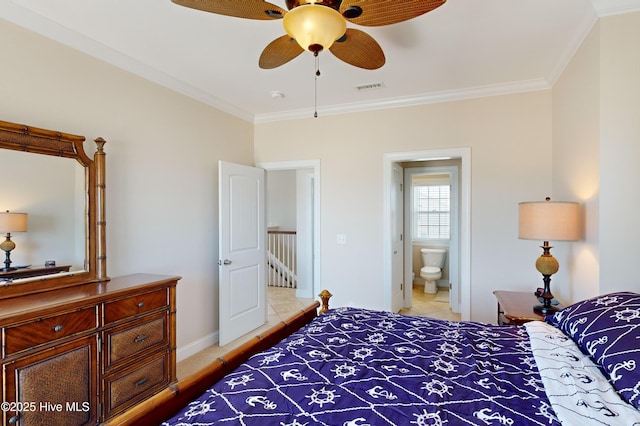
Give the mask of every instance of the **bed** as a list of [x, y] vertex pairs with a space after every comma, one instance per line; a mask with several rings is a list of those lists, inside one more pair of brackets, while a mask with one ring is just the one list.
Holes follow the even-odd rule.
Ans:
[[[350, 426], [381, 425], [640, 425], [640, 294], [619, 291], [584, 301], [567, 307], [545, 321], [530, 322], [521, 326], [502, 326], [471, 322], [453, 322], [347, 307], [332, 309], [316, 318], [309, 310], [310, 322], [278, 342], [265, 342], [264, 347], [221, 377], [213, 378], [206, 388], [177, 408], [172, 397], [165, 402], [157, 401], [152, 413], [141, 411], [136, 420], [146, 424], [166, 415], [163, 425], [346, 425]], [[188, 388], [181, 394], [184, 401]]]

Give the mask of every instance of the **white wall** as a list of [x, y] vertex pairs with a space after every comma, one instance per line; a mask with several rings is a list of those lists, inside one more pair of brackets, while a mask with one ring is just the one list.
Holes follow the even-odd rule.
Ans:
[[267, 172], [267, 187], [266, 191], [267, 203], [267, 227], [277, 227], [282, 231], [296, 231], [296, 170], [271, 170]]
[[640, 66], [640, 12], [604, 18], [600, 26], [601, 53], [600, 58], [600, 114], [601, 119], [600, 138], [600, 286], [601, 293], [624, 289], [634, 289], [640, 292], [640, 282], [637, 276], [638, 242], [640, 238], [640, 228], [638, 224], [638, 212], [640, 208], [640, 198], [636, 194], [636, 187], [640, 179], [640, 168], [638, 164], [640, 157]]
[[638, 252], [637, 243], [640, 239], [640, 229], [637, 225], [637, 212], [640, 207], [640, 199], [634, 195], [634, 184], [640, 180], [640, 169], [637, 164], [640, 157], [640, 122], [637, 115], [640, 110], [640, 51], [636, 48], [640, 37], [640, 12], [601, 18], [553, 88], [554, 105], [554, 193], [583, 203], [584, 236], [582, 240], [555, 251], [561, 263], [567, 266], [557, 276], [569, 286], [555, 286], [554, 294], [561, 294], [568, 303], [599, 294], [622, 290], [640, 290], [634, 269]]
[[[322, 286], [334, 293], [333, 306], [352, 305], [379, 308], [383, 306], [382, 234], [382, 192], [383, 154], [388, 153], [471, 146], [472, 177], [471, 214], [471, 289], [471, 319], [495, 322], [496, 303], [492, 291], [496, 289], [533, 290], [541, 282], [534, 264], [539, 252], [538, 243], [517, 240], [517, 205], [520, 201], [545, 198], [551, 191], [551, 92], [542, 91], [515, 95], [325, 117], [314, 119], [258, 124], [255, 128], [255, 157], [257, 162], [320, 159], [322, 176], [321, 215]], [[347, 245], [336, 245], [336, 234], [347, 234]]]
[[553, 242], [554, 248], [552, 252], [560, 264], [560, 270], [552, 278], [552, 293], [565, 303], [570, 303], [600, 294], [599, 283], [599, 254], [600, 166], [600, 26], [596, 25], [572, 59], [553, 88], [553, 169], [554, 185], [552, 197], [558, 201], [578, 201], [581, 205], [582, 234], [579, 242]]
[[177, 315], [179, 356], [202, 344], [211, 343], [218, 326], [218, 288], [217, 267], [218, 247], [217, 163], [219, 159], [246, 164], [253, 164], [253, 126], [249, 123], [147, 81], [0, 20], [0, 55], [3, 59], [0, 69], [0, 119], [88, 137], [87, 151], [93, 152], [92, 139], [100, 136], [107, 140], [105, 147], [106, 155], [107, 264], [109, 276], [140, 272], [179, 275], [183, 277], [178, 286], [178, 311]]
[[314, 259], [313, 253], [314, 249], [314, 205], [313, 190], [315, 182], [314, 169], [295, 169], [296, 185], [296, 215], [298, 219], [296, 222], [297, 238], [296, 268], [297, 278], [297, 284], [296, 297], [318, 299], [313, 293], [314, 275], [314, 263], [319, 259]]

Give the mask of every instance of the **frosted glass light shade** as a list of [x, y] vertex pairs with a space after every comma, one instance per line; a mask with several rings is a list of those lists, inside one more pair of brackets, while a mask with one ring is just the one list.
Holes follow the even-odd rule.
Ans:
[[27, 213], [10, 213], [9, 211], [0, 213], [0, 233], [23, 232], [27, 232]]
[[541, 202], [527, 202], [519, 203], [519, 230], [518, 237], [521, 239], [528, 239], [548, 241], [577, 241], [579, 238], [579, 204], [575, 202], [561, 202], [543, 201]]
[[294, 39], [304, 49], [315, 53], [319, 51], [329, 49], [334, 42], [345, 34], [346, 30], [346, 22], [340, 13], [330, 7], [313, 3], [298, 6], [286, 13], [283, 20], [283, 26], [288, 35]]

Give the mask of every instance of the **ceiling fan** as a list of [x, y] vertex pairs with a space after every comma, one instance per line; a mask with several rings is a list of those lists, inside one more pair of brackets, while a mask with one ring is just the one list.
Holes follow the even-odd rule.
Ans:
[[385, 55], [378, 43], [368, 33], [352, 28], [346, 28], [346, 21], [363, 26], [381, 26], [393, 24], [414, 18], [431, 11], [445, 3], [446, 0], [285, 0], [288, 11], [278, 6], [262, 0], [172, 0], [175, 4], [217, 14], [249, 19], [264, 20], [283, 19], [283, 26], [287, 34], [274, 40], [266, 46], [259, 59], [259, 68], [270, 69], [278, 67], [290, 61], [306, 50], [317, 56], [319, 52], [328, 49], [338, 58], [351, 65], [365, 69], [378, 69], [385, 64]]

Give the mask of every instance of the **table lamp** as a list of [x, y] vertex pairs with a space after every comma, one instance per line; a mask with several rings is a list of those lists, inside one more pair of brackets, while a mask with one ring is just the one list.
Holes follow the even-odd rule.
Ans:
[[1, 250], [5, 251], [6, 255], [4, 263], [5, 263], [5, 267], [0, 270], [0, 272], [6, 272], [18, 269], [10, 267], [11, 262], [10, 257], [10, 252], [17, 246], [11, 239], [11, 232], [27, 232], [27, 213], [11, 213], [7, 210], [6, 212], [0, 213], [0, 233], [6, 233], [6, 239], [0, 245]]
[[555, 313], [558, 309], [551, 304], [553, 297], [550, 288], [551, 275], [555, 274], [559, 268], [559, 262], [549, 253], [552, 246], [548, 245], [550, 240], [561, 241], [575, 241], [579, 239], [579, 204], [575, 202], [552, 202], [548, 196], [544, 202], [525, 202], [519, 203], [519, 239], [525, 239], [544, 240], [542, 247], [543, 252], [536, 262], [536, 268], [543, 276], [544, 287], [541, 296], [542, 304], [534, 306], [534, 311], [545, 315]]

